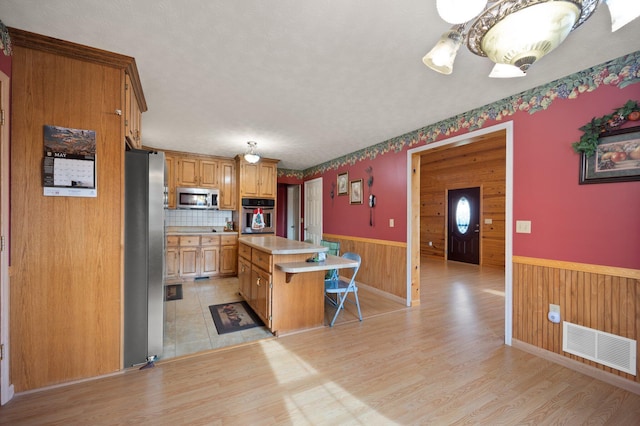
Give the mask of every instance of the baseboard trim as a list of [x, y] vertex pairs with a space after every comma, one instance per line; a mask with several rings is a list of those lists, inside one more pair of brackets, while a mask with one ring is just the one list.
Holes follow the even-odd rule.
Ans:
[[366, 284], [361, 283], [356, 280], [358, 287], [363, 288], [375, 294], [398, 303], [402, 304], [406, 306], [406, 299], [392, 294], [373, 287]]
[[624, 378], [597, 368], [563, 356], [555, 353], [512, 338], [512, 347], [519, 349], [523, 351], [555, 363], [563, 366], [596, 379], [611, 385], [618, 387], [635, 394], [640, 395], [640, 383], [634, 382]]

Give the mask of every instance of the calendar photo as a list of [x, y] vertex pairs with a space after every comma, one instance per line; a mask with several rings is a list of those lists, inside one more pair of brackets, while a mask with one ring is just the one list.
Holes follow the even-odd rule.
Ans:
[[44, 134], [43, 186], [45, 196], [66, 196], [93, 197], [97, 196], [96, 179], [96, 135], [94, 130], [75, 129], [49, 125], [44, 125]]

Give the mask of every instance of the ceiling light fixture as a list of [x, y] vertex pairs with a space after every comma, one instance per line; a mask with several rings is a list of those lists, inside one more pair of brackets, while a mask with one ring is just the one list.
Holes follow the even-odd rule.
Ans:
[[[524, 76], [532, 64], [559, 46], [571, 32], [591, 17], [601, 0], [437, 0], [437, 7], [441, 18], [447, 22], [455, 24], [451, 29], [444, 33], [436, 45], [423, 59], [423, 63], [434, 70], [443, 74], [452, 74], [453, 64], [460, 45], [465, 42], [470, 51], [479, 56], [487, 57], [496, 64], [489, 77], [506, 78]], [[640, 15], [640, 0], [603, 0], [607, 5], [611, 14], [612, 32], [617, 30]], [[468, 10], [474, 14], [467, 14]]]
[[260, 159], [259, 153], [258, 155], [256, 151], [257, 142], [249, 141], [247, 143], [249, 147], [247, 151], [244, 155], [244, 159], [248, 162], [254, 164], [252, 163], [257, 163]]

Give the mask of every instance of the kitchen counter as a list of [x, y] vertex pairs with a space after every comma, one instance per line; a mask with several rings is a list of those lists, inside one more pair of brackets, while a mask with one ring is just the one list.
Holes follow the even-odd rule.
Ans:
[[167, 227], [165, 230], [166, 235], [207, 235], [238, 235], [238, 231], [227, 231], [222, 227]]
[[268, 253], [274, 255], [301, 254], [314, 254], [328, 251], [327, 247], [322, 246], [299, 241], [291, 240], [272, 235], [262, 236], [248, 236], [242, 235], [238, 240], [239, 242]]

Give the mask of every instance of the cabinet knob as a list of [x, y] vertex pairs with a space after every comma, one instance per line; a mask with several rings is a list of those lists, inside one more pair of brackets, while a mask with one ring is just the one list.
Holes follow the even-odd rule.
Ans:
[[261, 286], [260, 281], [260, 277], [258, 277], [256, 283], [256, 284], [259, 288], [260, 284]]

